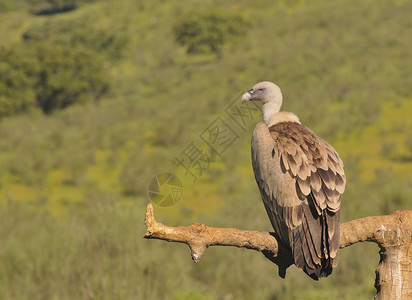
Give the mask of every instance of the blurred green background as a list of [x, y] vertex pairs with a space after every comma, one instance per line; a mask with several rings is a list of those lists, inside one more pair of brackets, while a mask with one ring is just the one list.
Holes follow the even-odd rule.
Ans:
[[[144, 212], [148, 201], [147, 184], [159, 172], [175, 172], [184, 183], [183, 197], [170, 208], [155, 206], [157, 220], [170, 225], [187, 225], [195, 221], [217, 226], [256, 230], [271, 230], [254, 178], [250, 160], [250, 139], [254, 124], [261, 120], [259, 113], [253, 113], [241, 129], [226, 113], [228, 107], [256, 82], [269, 79], [281, 86], [284, 97], [283, 110], [295, 112], [305, 124], [333, 145], [344, 160], [348, 185], [342, 200], [342, 221], [373, 215], [387, 214], [396, 209], [412, 208], [412, 17], [412, 1], [335, 0], [331, 1], [222, 1], [50, 0], [0, 0], [0, 299], [354, 299], [371, 299], [374, 294], [375, 268], [379, 261], [378, 246], [364, 242], [342, 250], [339, 266], [329, 278], [316, 282], [294, 267], [289, 268], [286, 279], [277, 277], [277, 268], [258, 253], [242, 249], [215, 247], [208, 249], [199, 264], [193, 263], [186, 245], [144, 240]], [[202, 135], [217, 118], [222, 118], [236, 133], [236, 140], [219, 155], [215, 155], [202, 144]], [[193, 141], [213, 159], [196, 181], [182, 168], [176, 168], [176, 160]]]

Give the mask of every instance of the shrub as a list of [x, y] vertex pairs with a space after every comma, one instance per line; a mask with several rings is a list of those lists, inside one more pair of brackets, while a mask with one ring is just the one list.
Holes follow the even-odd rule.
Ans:
[[87, 0], [25, 0], [25, 1], [29, 7], [29, 10], [35, 15], [41, 16], [44, 15], [51, 15], [68, 12], [73, 10], [77, 8], [80, 3], [85, 2], [91, 2]]
[[94, 28], [90, 19], [78, 19], [62, 20], [51, 19], [39, 26], [33, 26], [23, 33], [23, 40], [27, 42], [39, 42], [56, 44], [69, 47], [84, 48], [106, 55], [110, 58], [119, 58], [128, 40], [127, 36], [122, 30], [114, 28]]
[[89, 100], [98, 100], [108, 91], [109, 81], [103, 70], [103, 62], [102, 57], [89, 50], [41, 43], [27, 43], [25, 47], [17, 45], [7, 50], [0, 50], [0, 106], [0, 117], [7, 116], [26, 111], [36, 107], [40, 108], [46, 114], [58, 109], [64, 108], [74, 103], [85, 102]]
[[33, 59], [31, 49], [21, 49], [21, 46], [8, 49], [0, 49], [0, 117], [12, 115], [24, 111], [28, 110], [36, 105], [36, 95], [33, 89], [36, 83], [36, 79], [35, 78], [41, 68], [38, 60]]
[[192, 13], [183, 17], [176, 22], [173, 29], [175, 39], [179, 45], [185, 46], [188, 54], [213, 53], [219, 53], [222, 45], [236, 37], [243, 36], [247, 33], [247, 28], [250, 24], [241, 15], [225, 15], [219, 12], [201, 12], [199, 13]]
[[109, 83], [104, 74], [103, 69], [103, 61], [99, 56], [94, 53], [84, 49], [70, 48], [62, 46], [45, 47], [41, 46], [37, 50], [37, 57], [41, 63], [42, 67], [37, 77], [36, 96], [37, 104], [44, 112], [48, 113], [56, 109], [64, 108], [75, 103], [85, 102], [88, 100], [97, 100], [103, 96], [107, 90]]

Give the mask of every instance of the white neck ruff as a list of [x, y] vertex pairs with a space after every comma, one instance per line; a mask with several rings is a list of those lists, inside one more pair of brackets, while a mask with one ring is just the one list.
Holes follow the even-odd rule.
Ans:
[[267, 126], [270, 127], [279, 123], [284, 122], [294, 122], [300, 124], [302, 124], [301, 123], [298, 117], [294, 114], [290, 112], [279, 112], [271, 115], [267, 121], [264, 117], [264, 120]]

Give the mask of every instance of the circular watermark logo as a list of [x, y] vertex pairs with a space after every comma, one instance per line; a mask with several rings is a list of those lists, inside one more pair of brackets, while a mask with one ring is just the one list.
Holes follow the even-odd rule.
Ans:
[[168, 207], [172, 206], [178, 202], [181, 198], [183, 193], [183, 189], [182, 184], [179, 178], [175, 174], [171, 173], [160, 173], [153, 177], [149, 183], [147, 191], [149, 199], [154, 203], [159, 206], [164, 207]]

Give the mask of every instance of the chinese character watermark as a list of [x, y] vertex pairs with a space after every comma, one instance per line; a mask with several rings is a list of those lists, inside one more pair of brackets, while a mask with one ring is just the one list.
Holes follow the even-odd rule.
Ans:
[[[202, 175], [210, 169], [211, 164], [215, 161], [214, 156], [222, 156], [225, 151], [239, 139], [241, 134], [245, 132], [249, 123], [253, 122], [255, 118], [261, 111], [258, 104], [254, 102], [240, 103], [240, 93], [224, 110], [225, 113], [218, 116], [192, 141], [175, 157], [176, 167], [184, 169], [184, 175], [189, 176], [192, 182], [196, 182]], [[175, 175], [171, 173], [162, 173], [152, 178], [148, 187], [148, 197], [157, 205], [166, 207], [171, 206], [178, 202], [182, 198], [183, 188], [180, 179]]]
[[162, 207], [168, 207], [172, 206], [178, 202], [181, 198], [183, 193], [183, 189], [182, 184], [179, 178], [175, 174], [169, 173], [160, 173], [152, 178], [148, 186], [148, 196], [152, 202]]
[[198, 147], [196, 143], [193, 141], [181, 152], [179, 157], [175, 157], [175, 161], [177, 162], [177, 167], [182, 167], [185, 171], [185, 175], [189, 175], [193, 178], [193, 182], [197, 181], [198, 177], [203, 175], [203, 172], [208, 170], [211, 164], [214, 160], [206, 151]]
[[230, 126], [219, 117], [217, 117], [200, 135], [200, 139], [204, 141], [216, 154], [222, 155], [225, 150], [234, 143], [239, 136]]

